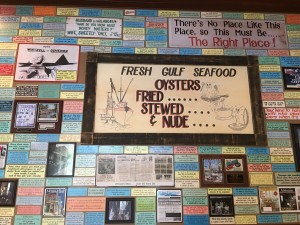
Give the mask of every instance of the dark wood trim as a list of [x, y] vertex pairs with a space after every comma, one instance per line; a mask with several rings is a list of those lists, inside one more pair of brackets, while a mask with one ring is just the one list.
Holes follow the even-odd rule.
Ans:
[[170, 1], [172, 0], [82, 0], [78, 1], [70, 0], [25, 0], [21, 1], [17, 0], [1, 0], [1, 5], [37, 5], [58, 6], [81, 7], [89, 7], [112, 8], [137, 9], [155, 9], [178, 10], [208, 11], [216, 11], [239, 12], [256, 12], [279, 13], [300, 13], [300, 5], [298, 0], [284, 0], [286, 1], [278, 0], [213, 0], [207, 1], [191, 0], [187, 2], [180, 0]]
[[[87, 144], [109, 144], [113, 143], [117, 145], [149, 145], [153, 144], [160, 145], [178, 145], [205, 145], [209, 144], [220, 145], [242, 145], [267, 146], [267, 138], [265, 130], [264, 116], [260, 90], [260, 82], [258, 70], [258, 58], [253, 56], [244, 57], [228, 56], [190, 56], [156, 55], [137, 55], [115, 54], [88, 53], [86, 65], [86, 85], [84, 103], [84, 109], [82, 133], [82, 137], [81, 142]], [[176, 64], [181, 65], [215, 65], [224, 66], [228, 65], [233, 66], [247, 66], [248, 70], [248, 77], [251, 93], [252, 116], [254, 129], [254, 134], [204, 134], [200, 133], [192, 134], [164, 133], [94, 133], [95, 106], [96, 96], [96, 89], [97, 63], [135, 63], [146, 64], [150, 62], [153, 64], [172, 65]]]

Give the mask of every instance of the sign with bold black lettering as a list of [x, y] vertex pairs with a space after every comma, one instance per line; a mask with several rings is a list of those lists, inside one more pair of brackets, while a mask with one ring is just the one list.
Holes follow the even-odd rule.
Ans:
[[[201, 57], [174, 57], [174, 60], [165, 63], [162, 56], [150, 57], [153, 60], [124, 60], [124, 58], [114, 61], [110, 60], [99, 61], [97, 65], [94, 83], [95, 105], [92, 132], [99, 134], [120, 134], [129, 133], [168, 134], [172, 133], [191, 134], [240, 134], [251, 135], [255, 134], [255, 126], [253, 119], [255, 111], [253, 111], [249, 75], [249, 66], [247, 60], [237, 61], [238, 57], [229, 57], [232, 62], [220, 61], [220, 57], [215, 62], [211, 56], [205, 59]], [[143, 58], [148, 56], [138, 56]]]

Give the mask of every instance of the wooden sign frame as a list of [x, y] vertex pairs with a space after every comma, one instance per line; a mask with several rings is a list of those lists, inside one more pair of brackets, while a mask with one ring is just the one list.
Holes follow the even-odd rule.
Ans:
[[[88, 144], [99, 144], [134, 145], [151, 144], [158, 145], [167, 144], [200, 145], [204, 144], [227, 145], [244, 145], [267, 146], [267, 140], [260, 88], [260, 81], [258, 69], [258, 58], [254, 56], [237, 57], [233, 56], [181, 56], [159, 55], [135, 55], [113, 54], [88, 53], [86, 64], [86, 85], [84, 103], [84, 109], [82, 133], [82, 137], [81, 142]], [[216, 133], [210, 134], [196, 133], [188, 134], [178, 133], [179, 131], [172, 133], [147, 133], [144, 127], [141, 127], [141, 133], [94, 133], [95, 112], [97, 77], [97, 69], [98, 63], [150, 64], [167, 65], [196, 65], [219, 66], [247, 66], [251, 104], [253, 130], [253, 134], [220, 134]]]

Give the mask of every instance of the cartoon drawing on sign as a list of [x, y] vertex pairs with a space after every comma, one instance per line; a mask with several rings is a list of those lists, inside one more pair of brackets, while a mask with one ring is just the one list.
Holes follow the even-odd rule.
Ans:
[[102, 124], [106, 126], [109, 126], [115, 129], [123, 129], [129, 126], [130, 126], [129, 121], [133, 114], [133, 110], [128, 106], [128, 102], [124, 100], [124, 99], [133, 80], [134, 79], [131, 79], [125, 91], [122, 90], [122, 79], [119, 91], [116, 90], [113, 80], [110, 77], [110, 90], [107, 94], [107, 100], [106, 107], [100, 114], [100, 118], [103, 123]]
[[16, 60], [15, 81], [48, 81], [52, 82], [57, 81], [73, 81], [73, 82], [77, 80], [77, 75], [79, 56], [79, 46], [67, 45], [58, 45], [50, 44], [52, 45], [34, 44], [20, 44], [18, 49], [17, 62]]
[[39, 53], [39, 54], [33, 56], [33, 58], [29, 61], [27, 63], [19, 62], [19, 66], [20, 68], [27, 67], [27, 69], [24, 69], [20, 70], [21, 73], [19, 77], [21, 79], [41, 79], [54, 80], [56, 79], [56, 75], [57, 67], [61, 67], [74, 64], [75, 63], [70, 63], [66, 58], [64, 54], [59, 57], [54, 63], [48, 62], [46, 62], [46, 58], [43, 54]]
[[204, 81], [201, 85], [201, 90], [200, 88], [201, 95], [201, 99], [209, 103], [213, 112], [216, 114], [216, 119], [219, 120], [230, 120], [234, 119], [236, 121], [232, 123], [227, 126], [232, 129], [237, 131], [242, 130], [246, 128], [249, 122], [249, 115], [247, 109], [243, 106], [231, 106], [226, 104], [224, 100], [230, 100], [230, 96], [227, 94], [220, 94], [220, 89], [218, 85], [210, 82], [205, 83]]

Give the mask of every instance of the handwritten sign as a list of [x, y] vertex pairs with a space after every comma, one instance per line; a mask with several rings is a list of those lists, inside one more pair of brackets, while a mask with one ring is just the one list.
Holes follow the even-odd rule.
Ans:
[[[98, 63], [97, 78], [97, 83], [101, 83], [104, 85], [96, 87], [96, 99], [95, 120], [94, 133], [136, 133], [148, 131], [146, 133], [172, 133], [176, 132], [187, 133], [225, 133], [253, 134], [253, 129], [251, 107], [248, 79], [247, 68], [242, 66], [237, 67], [233, 66], [212, 66], [170, 65], [166, 66], [162, 65], [133, 64], [107, 63]], [[174, 148], [174, 153], [179, 154], [198, 154], [196, 145], [193, 149], [182, 147]], [[245, 152], [245, 148], [229, 148], [227, 152], [240, 154]], [[122, 93], [120, 97], [114, 93], [121, 89], [128, 90]], [[112, 107], [108, 105], [109, 101], [119, 102]], [[114, 121], [112, 126], [107, 126], [107, 121]], [[117, 130], [116, 126], [122, 128]]]
[[122, 21], [121, 19], [109, 18], [103, 18], [81, 17], [69, 17], [67, 18], [66, 27], [66, 36], [73, 37], [87, 37], [110, 38], [121, 38], [122, 34]]
[[287, 49], [287, 42], [286, 38], [285, 25], [283, 21], [270, 21], [248, 20], [235, 20], [213, 19], [180, 18], [169, 18], [169, 27], [170, 47], [180, 47], [203, 48], [229, 48], [274, 49]]

